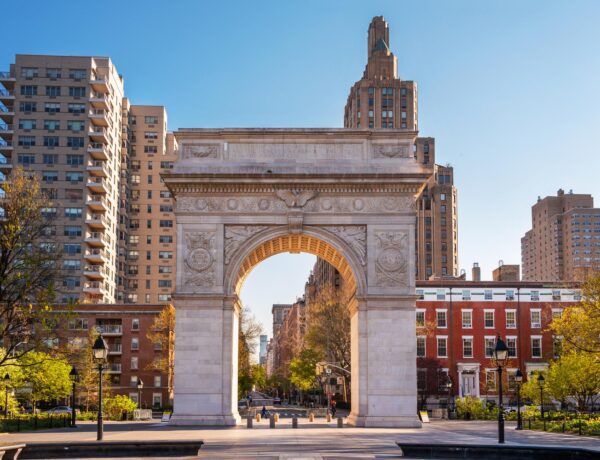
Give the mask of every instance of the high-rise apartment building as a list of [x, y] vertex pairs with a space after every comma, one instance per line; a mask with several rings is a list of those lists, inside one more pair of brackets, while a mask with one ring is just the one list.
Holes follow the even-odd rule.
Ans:
[[[397, 68], [397, 57], [389, 50], [389, 27], [382, 16], [373, 18], [368, 31], [368, 60], [362, 79], [356, 82], [351, 89], [345, 109], [344, 124], [345, 128], [400, 129], [418, 132], [418, 95], [416, 82], [399, 79]], [[458, 275], [458, 250], [457, 195], [453, 177], [453, 167], [447, 166], [435, 165], [434, 173], [417, 201], [416, 252], [417, 261], [416, 270], [417, 279], [422, 280], [433, 278], [454, 277]], [[427, 164], [435, 164], [435, 139], [429, 137], [425, 138], [417, 137], [413, 152], [420, 162]]]
[[[9, 71], [0, 73], [0, 172], [5, 176], [17, 165], [40, 176], [43, 189], [52, 203], [44, 212], [54, 222], [47, 239], [58, 245], [62, 253], [61, 268], [64, 274], [58, 302], [75, 299], [89, 303], [112, 303], [116, 301], [161, 302], [170, 300], [174, 261], [174, 241], [172, 201], [160, 179], [160, 173], [169, 169], [174, 161], [174, 140], [166, 131], [166, 115], [162, 107], [131, 106], [124, 96], [123, 80], [109, 58], [30, 55], [17, 55]], [[137, 190], [139, 214], [144, 220], [143, 229], [133, 227], [131, 210]], [[138, 161], [139, 174], [132, 171]], [[139, 282], [138, 275], [144, 275], [144, 283]], [[146, 261], [140, 270], [139, 259]], [[137, 113], [143, 117], [137, 125]]]
[[536, 204], [532, 206], [532, 227], [521, 240], [521, 248], [523, 280], [532, 281], [583, 281], [592, 271], [600, 271], [600, 208], [594, 208], [592, 195], [567, 193], [560, 189], [556, 196], [549, 196], [543, 199], [539, 198]]

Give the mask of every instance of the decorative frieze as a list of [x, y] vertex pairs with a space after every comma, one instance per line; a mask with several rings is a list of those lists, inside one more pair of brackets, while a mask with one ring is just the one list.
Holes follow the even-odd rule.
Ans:
[[301, 162], [310, 163], [320, 160], [334, 161], [345, 160], [353, 160], [358, 161], [366, 159], [363, 143], [295, 143], [291, 142], [287, 143], [248, 143], [237, 142], [228, 144], [227, 156], [226, 160], [235, 161], [247, 160], [256, 161], [271, 161], [290, 160], [296, 162]]
[[367, 229], [365, 225], [357, 225], [353, 226], [349, 225], [343, 226], [325, 226], [324, 228], [344, 240], [354, 251], [358, 257], [362, 265], [366, 265], [367, 247]]
[[217, 158], [221, 150], [221, 145], [212, 143], [200, 144], [195, 143], [193, 144], [183, 144], [180, 146], [181, 152], [180, 156], [182, 160], [190, 159], [194, 159]]
[[410, 145], [386, 144], [372, 144], [371, 148], [373, 153], [374, 158], [409, 158], [411, 153]]
[[267, 226], [249, 225], [225, 225], [224, 244], [224, 260], [225, 264], [229, 264], [232, 257], [240, 246], [253, 236], [258, 233], [268, 228]]

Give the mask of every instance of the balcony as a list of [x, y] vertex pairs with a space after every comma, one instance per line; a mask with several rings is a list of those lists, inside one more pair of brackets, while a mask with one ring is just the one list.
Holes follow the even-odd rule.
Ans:
[[14, 128], [12, 124], [0, 124], [0, 138], [2, 138], [7, 141], [12, 139], [14, 132]]
[[94, 194], [93, 195], [89, 195], [87, 199], [86, 204], [90, 209], [96, 212], [104, 212], [108, 211], [108, 205], [106, 201], [102, 195], [98, 195]]
[[88, 148], [88, 152], [94, 160], [109, 160], [109, 154], [107, 146], [105, 144], [93, 142], [89, 144]]
[[104, 230], [108, 228], [108, 222], [106, 218], [105, 218], [103, 214], [91, 214], [86, 217], [85, 223], [92, 228]]
[[98, 127], [94, 127], [88, 133], [91, 139], [95, 142], [105, 143], [104, 144], [108, 143], [108, 133], [106, 129], [104, 128]]
[[86, 169], [91, 176], [108, 177], [108, 170], [106, 166], [106, 162], [98, 160], [88, 161]]
[[116, 343], [112, 344], [109, 344], [108, 354], [111, 355], [121, 355], [122, 353], [122, 344], [120, 343]]
[[122, 369], [121, 363], [110, 363], [108, 366], [107, 372], [110, 374], [120, 374], [121, 372], [121, 367]]
[[101, 264], [105, 262], [104, 255], [104, 250], [95, 248], [90, 250], [85, 251], [85, 252], [84, 256], [87, 261], [92, 264]]
[[123, 335], [122, 334], [122, 325], [120, 324], [99, 324], [101, 325], [96, 325], [96, 330], [101, 334], [105, 336]]
[[0, 105], [0, 120], [2, 120], [6, 123], [10, 123], [13, 121], [15, 113], [14, 112], [14, 107], [10, 105], [8, 106], [4, 105]]
[[90, 247], [97, 247], [102, 248], [106, 246], [106, 243], [103, 237], [105, 235], [101, 232], [92, 232], [86, 234], [85, 241]]
[[6, 156], [7, 154], [11, 154], [13, 150], [13, 143], [10, 141], [6, 141], [2, 139], [0, 139], [0, 153]]
[[89, 102], [91, 103], [93, 107], [106, 110], [109, 108], [107, 95], [106, 94], [98, 93], [91, 93], [90, 96]]
[[0, 99], [4, 104], [8, 101], [14, 101], [15, 99], [15, 95], [9, 91], [5, 89], [0, 87]]
[[89, 111], [89, 117], [93, 125], [100, 126], [108, 126], [109, 122], [108, 121], [108, 111], [101, 109], [94, 109]]
[[107, 181], [100, 177], [89, 177], [87, 181], [86, 186], [92, 191], [96, 193], [106, 194], [108, 191], [108, 186]]
[[90, 282], [84, 283], [83, 288], [83, 292], [87, 294], [96, 295], [100, 296], [101, 294], [102, 296], [103, 283], [102, 283], [98, 281], [93, 281], [95, 282]]
[[16, 79], [14, 75], [13, 75], [8, 71], [0, 71], [0, 82], [3, 86], [9, 90], [13, 89], [15, 85], [16, 81]]
[[8, 173], [13, 169], [13, 165], [8, 159], [4, 157], [0, 157], [0, 172], [7, 173]]
[[99, 93], [109, 93], [108, 78], [101, 76], [97, 76], [92, 75], [90, 82], [90, 86], [91, 85], [93, 90], [98, 92]]
[[102, 265], [88, 265], [84, 267], [83, 274], [90, 279], [95, 280], [102, 280], [105, 276], [106, 274], [104, 269]]

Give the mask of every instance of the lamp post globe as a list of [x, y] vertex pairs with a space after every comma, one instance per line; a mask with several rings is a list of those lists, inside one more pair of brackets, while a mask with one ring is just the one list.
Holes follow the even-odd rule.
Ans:
[[506, 364], [508, 356], [508, 347], [498, 334], [496, 341], [496, 343], [493, 354], [493, 359], [497, 366], [499, 386], [498, 422], [498, 443], [504, 443], [504, 413], [502, 398], [502, 369]]
[[76, 400], [76, 383], [78, 380], [78, 370], [73, 366], [69, 374], [70, 379], [72, 383], [72, 387], [71, 410], [71, 427], [74, 428], [76, 427], [76, 412], [75, 408]]
[[103, 440], [103, 414], [102, 391], [102, 385], [104, 365], [107, 359], [108, 353], [108, 346], [102, 335], [99, 335], [92, 348], [94, 361], [98, 364], [99, 382], [98, 412], [97, 433], [97, 440], [99, 441]]
[[515, 374], [515, 380], [517, 388], [517, 425], [516, 430], [522, 430], [522, 422], [521, 409], [520, 392], [521, 386], [523, 379], [523, 375], [519, 367]]
[[540, 373], [537, 380], [540, 388], [540, 403], [541, 417], [543, 421], [545, 415], [544, 408], [544, 404], [543, 391], [545, 383], [545, 379], [541, 373]]

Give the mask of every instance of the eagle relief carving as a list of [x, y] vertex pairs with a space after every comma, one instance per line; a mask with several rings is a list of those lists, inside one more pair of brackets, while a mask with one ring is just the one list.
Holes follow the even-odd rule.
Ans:
[[313, 190], [276, 190], [275, 193], [278, 198], [285, 202], [286, 205], [290, 208], [303, 208], [306, 204], [309, 201], [317, 196], [317, 191]]
[[216, 232], [185, 232], [186, 255], [184, 261], [184, 285], [189, 286], [194, 286], [209, 287], [214, 285], [214, 272], [215, 246]]
[[394, 232], [388, 231], [384, 232], [375, 232], [377, 255], [375, 260], [376, 280], [376, 285], [384, 287], [406, 286], [408, 273], [408, 234], [404, 232]]

